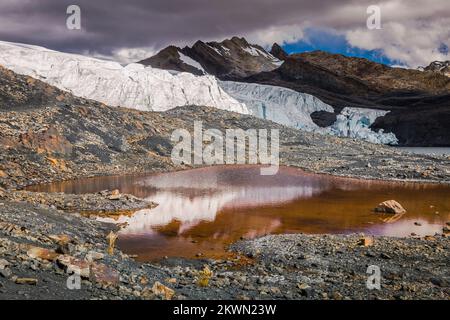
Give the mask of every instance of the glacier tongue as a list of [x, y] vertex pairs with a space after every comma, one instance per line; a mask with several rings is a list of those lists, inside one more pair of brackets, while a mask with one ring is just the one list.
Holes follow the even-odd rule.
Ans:
[[257, 117], [269, 120], [292, 127], [312, 131], [320, 129], [312, 120], [310, 114], [316, 111], [323, 111], [334, 112], [333, 108], [312, 95], [297, 92], [290, 89], [275, 86], [227, 81], [220, 81], [221, 87], [230, 95], [247, 106], [251, 114]]
[[397, 144], [398, 140], [393, 133], [385, 133], [381, 130], [377, 132], [373, 131], [369, 128], [377, 118], [386, 115], [388, 111], [358, 108], [344, 108], [338, 116], [336, 122], [331, 126], [324, 128], [318, 126], [311, 120], [311, 113], [318, 111], [334, 112], [333, 108], [314, 96], [289, 89], [275, 86], [227, 81], [221, 81], [220, 85], [228, 94], [246, 105], [252, 115], [288, 126], [313, 132], [360, 139], [374, 143], [387, 144]]
[[119, 106], [143, 110], [164, 111], [178, 106], [191, 105], [204, 105], [241, 113], [248, 114], [246, 106], [240, 103], [223, 91], [218, 84], [217, 79], [212, 76], [197, 76], [187, 73], [173, 74], [165, 70], [148, 67], [138, 64], [131, 64], [124, 67], [117, 63], [74, 54], [63, 53], [36, 46], [19, 44], [0, 41], [0, 64], [18, 73], [34, 77], [78, 96], [99, 101], [112, 106]]
[[337, 117], [336, 122], [329, 127], [325, 128], [326, 132], [334, 135], [362, 139], [373, 143], [390, 144], [398, 144], [398, 140], [394, 133], [384, 133], [382, 128], [377, 133], [369, 128], [375, 121], [379, 117], [385, 116], [389, 111], [370, 109], [345, 107]]

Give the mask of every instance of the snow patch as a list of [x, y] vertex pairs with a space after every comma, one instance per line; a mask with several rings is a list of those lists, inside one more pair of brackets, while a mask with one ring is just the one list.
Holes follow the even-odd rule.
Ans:
[[216, 48], [212, 46], [207, 44], [208, 47], [216, 52], [217, 54], [222, 55], [222, 53]]
[[230, 55], [230, 52], [231, 50], [223, 45], [221, 45], [221, 49], [225, 52], [226, 55]]
[[199, 62], [196, 61], [188, 56], [184, 55], [182, 52], [178, 51], [180, 58], [182, 62], [195, 68], [201, 71], [205, 74], [206, 74], [206, 72]]
[[261, 55], [261, 51], [256, 48], [252, 46], [248, 46], [250, 47], [242, 48], [245, 52], [246, 52], [253, 56], [257, 57]]

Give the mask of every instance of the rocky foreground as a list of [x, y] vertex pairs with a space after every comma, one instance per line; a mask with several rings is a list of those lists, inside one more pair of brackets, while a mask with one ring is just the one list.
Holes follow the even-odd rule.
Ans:
[[[450, 238], [440, 235], [420, 239], [369, 238], [358, 235], [351, 236], [309, 235], [289, 235], [267, 236], [259, 239], [242, 241], [232, 246], [233, 253], [228, 260], [197, 260], [165, 259], [158, 263], [139, 263], [111, 246], [111, 236], [116, 230], [115, 226], [98, 222], [81, 216], [26, 203], [1, 202], [2, 212], [0, 223], [0, 298], [5, 299], [450, 299], [449, 261]], [[381, 272], [381, 290], [369, 290], [366, 285], [369, 275], [367, 271], [368, 266], [378, 266]], [[73, 277], [74, 272], [80, 275], [78, 283]]]
[[[194, 121], [203, 121], [203, 128], [280, 129], [280, 164], [298, 167], [311, 172], [370, 179], [427, 181], [450, 183], [450, 158], [413, 155], [400, 152], [393, 148], [346, 139], [311, 134], [248, 116], [198, 106], [178, 108], [163, 113], [143, 112], [105, 106], [100, 103], [77, 98], [31, 78], [17, 75], [5, 69], [0, 69], [0, 235], [0, 299], [133, 299], [137, 298], [154, 299], [225, 299], [293, 299], [396, 298], [449, 299], [449, 238], [439, 235], [425, 239], [400, 239], [376, 238], [373, 245], [358, 244], [361, 236], [272, 236], [236, 244], [227, 261], [166, 259], [159, 263], [140, 264], [114, 248], [118, 226], [101, 223], [80, 214], [87, 211], [121, 212], [154, 205], [128, 195], [122, 195], [115, 191], [84, 195], [43, 194], [16, 190], [27, 185], [92, 176], [187, 169], [189, 165], [175, 166], [169, 157], [174, 143], [169, 139], [174, 129], [184, 128], [192, 132]], [[365, 285], [367, 264], [382, 268], [382, 290], [368, 291]], [[80, 286], [73, 276], [74, 272], [81, 276]]]

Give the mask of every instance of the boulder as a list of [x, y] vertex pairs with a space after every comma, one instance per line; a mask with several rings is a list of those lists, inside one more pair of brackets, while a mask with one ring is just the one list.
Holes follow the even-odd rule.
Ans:
[[374, 241], [373, 237], [368, 237], [366, 236], [359, 239], [359, 245], [366, 247], [371, 246], [373, 245]]
[[33, 278], [17, 278], [16, 280], [15, 278], [15, 283], [18, 284], [24, 284], [33, 285], [37, 285], [38, 281], [37, 279]]
[[97, 283], [108, 284], [116, 284], [120, 281], [119, 280], [120, 277], [118, 272], [110, 267], [104, 264], [100, 263], [91, 263], [91, 280]]
[[158, 296], [162, 296], [167, 300], [171, 300], [175, 293], [174, 290], [173, 290], [157, 281], [156, 281], [153, 286], [152, 289], [153, 294], [157, 295]]
[[0, 270], [4, 270], [5, 269], [9, 266], [9, 262], [8, 261], [4, 259], [0, 259]]
[[406, 212], [406, 209], [403, 208], [401, 204], [394, 200], [389, 200], [381, 203], [373, 210], [376, 212], [394, 214], [402, 214]]
[[57, 253], [53, 250], [48, 249], [39, 247], [31, 247], [27, 252], [28, 256], [34, 259], [38, 259], [50, 261], [53, 261], [60, 255]]
[[70, 256], [66, 255], [62, 255], [57, 258], [57, 263], [64, 269], [66, 273], [70, 274], [74, 273], [80, 275], [80, 277], [87, 279], [89, 279], [90, 275], [90, 266], [89, 262]]

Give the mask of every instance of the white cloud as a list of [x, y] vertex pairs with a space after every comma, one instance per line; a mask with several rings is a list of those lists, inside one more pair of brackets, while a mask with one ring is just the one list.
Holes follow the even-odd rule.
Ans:
[[443, 43], [450, 43], [450, 29], [445, 26], [450, 26], [450, 18], [431, 22], [422, 22], [415, 20], [408, 22], [391, 22], [383, 23], [383, 30], [369, 30], [366, 28], [360, 28], [348, 31], [346, 34], [346, 38], [351, 45], [367, 50], [382, 49], [386, 56], [392, 59], [405, 63], [410, 67], [415, 68], [419, 66], [427, 66], [431, 61], [438, 60], [449, 60], [448, 56], [438, 51], [438, 47]]
[[297, 42], [305, 38], [304, 30], [306, 25], [285, 25], [283, 26], [272, 26], [268, 28], [263, 30], [259, 30], [246, 35], [247, 40], [252, 43], [256, 43], [266, 47], [278, 42], [279, 45]]
[[[269, 47], [274, 41], [281, 44], [307, 40], [306, 28], [316, 28], [332, 30], [338, 34], [345, 34], [352, 45], [364, 49], [382, 49], [389, 58], [403, 61], [412, 66], [428, 63], [432, 60], [446, 58], [437, 49], [443, 42], [449, 47], [450, 13], [449, 0], [279, 0], [275, 1], [267, 0], [230, 0], [226, 1], [212, 0], [189, 0], [189, 7], [184, 0], [128, 0], [111, 6], [109, 0], [76, 0], [82, 9], [82, 32], [69, 32], [65, 27], [65, 5], [55, 5], [55, 0], [0, 0], [0, 36], [2, 40], [32, 43], [63, 51], [82, 52], [87, 50], [107, 53], [109, 57], [125, 63], [147, 57], [154, 49], [159, 49], [169, 44], [188, 43], [197, 40], [219, 40], [226, 36], [246, 36], [250, 41]], [[370, 31], [366, 28], [367, 8], [371, 5], [380, 5], [383, 29]]]
[[152, 47], [142, 47], [138, 48], [121, 48], [113, 50], [111, 54], [107, 55], [96, 52], [86, 51], [82, 54], [101, 59], [106, 60], [110, 60], [118, 62], [124, 65], [135, 62], [139, 61], [152, 56], [158, 52]]

